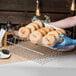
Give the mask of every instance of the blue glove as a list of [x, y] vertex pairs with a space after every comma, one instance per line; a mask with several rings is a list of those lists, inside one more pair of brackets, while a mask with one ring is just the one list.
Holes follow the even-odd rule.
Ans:
[[41, 20], [35, 16], [32, 18], [32, 21], [39, 20]]
[[63, 42], [59, 44], [58, 43], [53, 46], [53, 48], [62, 48], [66, 46], [75, 45], [76, 45], [76, 40], [70, 38], [62, 34], [60, 35], [63, 40]]

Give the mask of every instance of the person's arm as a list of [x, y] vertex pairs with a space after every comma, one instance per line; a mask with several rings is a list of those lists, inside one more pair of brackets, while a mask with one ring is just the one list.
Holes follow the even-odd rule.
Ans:
[[76, 16], [72, 16], [74, 17], [69, 17], [55, 22], [52, 22], [51, 24], [57, 27], [62, 28], [69, 28], [75, 26], [76, 26]]

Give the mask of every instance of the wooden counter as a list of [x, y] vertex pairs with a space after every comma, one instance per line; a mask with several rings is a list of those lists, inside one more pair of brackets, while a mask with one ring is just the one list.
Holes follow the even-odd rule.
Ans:
[[[74, 50], [67, 52], [60, 52], [54, 51], [50, 49], [43, 46], [35, 45], [31, 43], [27, 42], [23, 42], [21, 43], [16, 45], [5, 47], [5, 49], [8, 49], [10, 51], [11, 55], [12, 56], [8, 59], [0, 59], [0, 63], [3, 64], [8, 63], [19, 62], [31, 60], [39, 59], [46, 58], [50, 58], [64, 56], [69, 55], [76, 54], [76, 47]], [[30, 48], [28, 49], [25, 48], [25, 47]], [[28, 50], [31, 49], [32, 49], [32, 51]], [[29, 47], [29, 45], [30, 45], [30, 46]], [[2, 49], [2, 48], [1, 47], [1, 49]]]

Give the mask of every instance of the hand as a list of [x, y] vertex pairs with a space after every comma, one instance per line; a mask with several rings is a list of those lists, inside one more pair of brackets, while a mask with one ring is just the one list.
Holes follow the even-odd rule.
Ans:
[[35, 16], [32, 18], [32, 21], [39, 20], [41, 20]]
[[58, 30], [61, 29], [57, 27], [51, 24], [52, 23], [43, 22], [43, 23], [45, 27], [49, 26], [54, 28], [54, 29]]
[[56, 44], [52, 47], [55, 48], [62, 48], [66, 46], [75, 45], [76, 45], [76, 40], [70, 38], [62, 34], [60, 35], [63, 39], [63, 42], [59, 44]]

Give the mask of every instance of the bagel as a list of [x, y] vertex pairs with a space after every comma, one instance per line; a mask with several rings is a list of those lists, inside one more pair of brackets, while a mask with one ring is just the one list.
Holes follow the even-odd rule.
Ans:
[[60, 30], [55, 30], [60, 34], [66, 34], [66, 31], [62, 29], [58, 29]]
[[60, 30], [56, 30], [57, 33], [59, 34], [63, 34]]
[[45, 30], [47, 33], [51, 31], [50, 30], [48, 27], [42, 29]]
[[38, 31], [42, 33], [44, 37], [48, 32], [55, 30], [53, 28], [49, 27], [44, 27], [38, 30]]
[[53, 46], [56, 42], [56, 39], [54, 35], [48, 36], [50, 35], [47, 35], [43, 37], [42, 42], [43, 45], [49, 47], [49, 46]]
[[61, 38], [60, 37], [59, 35], [56, 31], [52, 31], [50, 32], [46, 35], [50, 35], [50, 36], [54, 35], [56, 38], [57, 39]]
[[30, 31], [32, 32], [36, 30], [36, 27], [32, 24], [34, 23], [31, 23], [25, 26], [27, 27], [32, 30]]
[[39, 30], [38, 30], [44, 37], [47, 33], [43, 28]]
[[33, 23], [33, 27], [34, 25], [36, 29], [37, 30], [41, 28], [35, 23]]
[[35, 20], [37, 21], [33, 21], [33, 23], [37, 24], [41, 29], [43, 26], [42, 22], [39, 20]]
[[[40, 29], [31, 33], [30, 36], [30, 41], [33, 43], [37, 43], [41, 41], [44, 36], [50, 31], [49, 28], [44, 27]], [[45, 30], [44, 31], [45, 28], [49, 30], [48, 32]], [[39, 36], [40, 36], [40, 37], [39, 38]], [[34, 37], [34, 38], [33, 39], [33, 37]]]
[[40, 41], [41, 40], [43, 36], [39, 31], [34, 31], [36, 32], [31, 33], [29, 39], [30, 37], [30, 41], [33, 43], [36, 43]]
[[57, 30], [55, 30], [50, 32], [45, 36], [43, 37], [42, 41], [43, 45], [47, 46], [50, 47], [48, 46], [53, 46], [60, 38], [60, 36], [58, 35], [62, 34], [66, 34], [65, 30], [61, 29]]
[[52, 27], [46, 27], [42, 29], [45, 30], [47, 33], [54, 30]]
[[50, 31], [54, 31], [54, 28], [52, 27], [48, 27]]
[[25, 39], [28, 38], [28, 37], [31, 32], [31, 30], [29, 28], [21, 27], [19, 30], [18, 34], [21, 39]]

